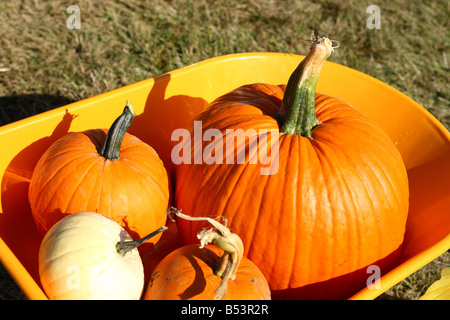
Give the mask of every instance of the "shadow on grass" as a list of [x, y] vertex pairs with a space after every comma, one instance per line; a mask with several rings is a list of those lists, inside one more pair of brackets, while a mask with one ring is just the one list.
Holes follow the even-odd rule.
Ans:
[[21, 94], [17, 95], [5, 96], [0, 97], [0, 126], [23, 119], [55, 108], [69, 104], [75, 101], [62, 96], [43, 94]]

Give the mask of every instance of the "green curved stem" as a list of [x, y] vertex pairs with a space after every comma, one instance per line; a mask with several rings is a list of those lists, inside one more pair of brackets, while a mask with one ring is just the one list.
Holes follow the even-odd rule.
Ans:
[[122, 114], [115, 120], [108, 132], [103, 145], [99, 152], [104, 158], [109, 159], [116, 159], [120, 157], [120, 148], [124, 137], [133, 120], [135, 115], [132, 107], [127, 100], [127, 103], [124, 109]]
[[322, 66], [333, 50], [332, 44], [330, 40], [326, 38], [319, 38], [314, 40], [309, 53], [292, 74], [288, 82], [282, 104], [279, 111], [275, 116], [280, 125], [282, 134], [295, 134], [310, 138], [312, 137], [311, 130], [321, 122], [317, 119], [315, 112], [315, 91], [317, 82]]

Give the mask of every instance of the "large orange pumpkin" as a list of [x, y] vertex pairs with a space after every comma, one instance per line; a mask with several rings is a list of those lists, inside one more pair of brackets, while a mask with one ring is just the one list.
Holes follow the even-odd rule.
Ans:
[[[245, 255], [259, 267], [269, 282], [273, 298], [296, 299], [332, 299], [345, 298], [364, 287], [369, 279], [388, 270], [399, 254], [404, 236], [409, 196], [407, 174], [401, 155], [386, 133], [375, 123], [341, 99], [315, 93], [315, 88], [322, 65], [333, 50], [329, 39], [315, 39], [308, 55], [293, 73], [286, 87], [260, 83], [242, 86], [215, 100], [195, 121], [190, 136], [201, 131], [205, 136], [201, 144], [187, 140], [183, 146], [183, 157], [189, 155], [191, 161], [183, 161], [174, 168], [174, 206], [194, 216], [212, 213], [226, 217], [230, 228], [241, 236], [245, 247]], [[176, 223], [184, 242], [192, 244], [199, 229], [204, 227], [203, 223], [180, 220]], [[225, 148], [224, 143], [230, 141], [229, 129], [242, 129], [233, 148]], [[265, 149], [272, 150], [272, 164], [263, 161]]]
[[[126, 132], [135, 116], [131, 105], [127, 104], [122, 115], [118, 117], [109, 130], [101, 129], [94, 129], [83, 132], [68, 133], [52, 144], [41, 157], [34, 170], [29, 187], [29, 200], [38, 231], [42, 236], [58, 221], [66, 215], [82, 211], [98, 212], [116, 221], [135, 239], [142, 238], [165, 223], [169, 196], [168, 177], [164, 165], [153, 148], [136, 137]], [[153, 244], [159, 239], [159, 235], [152, 239]], [[150, 241], [146, 246], [151, 246]]]

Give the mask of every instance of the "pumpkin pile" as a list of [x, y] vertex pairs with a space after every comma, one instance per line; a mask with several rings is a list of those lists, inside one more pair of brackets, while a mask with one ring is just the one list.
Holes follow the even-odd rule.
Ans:
[[[181, 163], [173, 166], [172, 179], [173, 191], [169, 189], [169, 178], [163, 163], [153, 148], [127, 132], [135, 115], [129, 103], [109, 130], [98, 129], [66, 134], [45, 151], [36, 166], [30, 184], [29, 199], [37, 229], [44, 238], [39, 253], [39, 268], [42, 286], [50, 299], [344, 299], [366, 286], [368, 265], [376, 265], [384, 272], [391, 268], [399, 256], [405, 231], [409, 199], [408, 181], [405, 167], [399, 152], [386, 133], [372, 121], [342, 100], [314, 92], [321, 68], [333, 50], [332, 43], [328, 38], [314, 38], [310, 52], [293, 73], [286, 86], [260, 83], [244, 85], [216, 99], [194, 121], [201, 121], [202, 131], [215, 128], [225, 142], [228, 129], [243, 130], [252, 129], [257, 138], [238, 139], [234, 147], [245, 155], [239, 162], [229, 163], [225, 152], [214, 154], [223, 161], [203, 163]], [[264, 172], [266, 163], [254, 161], [264, 147], [276, 156], [276, 166]], [[190, 146], [190, 156], [215, 148], [214, 141], [205, 141], [199, 151]], [[167, 219], [167, 212], [175, 215], [174, 219]]]

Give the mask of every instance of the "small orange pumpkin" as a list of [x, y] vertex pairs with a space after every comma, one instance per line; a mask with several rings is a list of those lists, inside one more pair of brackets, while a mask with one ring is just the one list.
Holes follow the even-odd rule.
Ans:
[[[39, 160], [34, 170], [29, 187], [29, 200], [37, 229], [42, 236], [58, 221], [68, 214], [84, 211], [101, 213], [119, 223], [134, 239], [141, 238], [165, 223], [169, 196], [168, 177], [163, 163], [153, 148], [136, 137], [126, 132], [135, 116], [131, 105], [127, 104], [122, 114], [118, 117], [109, 130], [96, 129], [66, 134], [49, 147]], [[162, 235], [157, 235], [151, 242], [156, 242]]]
[[[243, 256], [243, 243], [239, 236], [233, 233], [227, 228], [214, 219], [200, 217], [193, 220], [204, 220], [214, 225], [217, 229], [210, 229], [202, 231], [198, 236], [201, 241], [201, 246], [194, 244], [181, 247], [175, 250], [163, 259], [157, 266], [153, 272], [143, 297], [146, 300], [227, 300], [269, 300], [271, 294], [267, 281], [257, 266]], [[177, 218], [192, 220], [192, 218], [176, 211]], [[212, 241], [214, 245], [208, 245]]]

